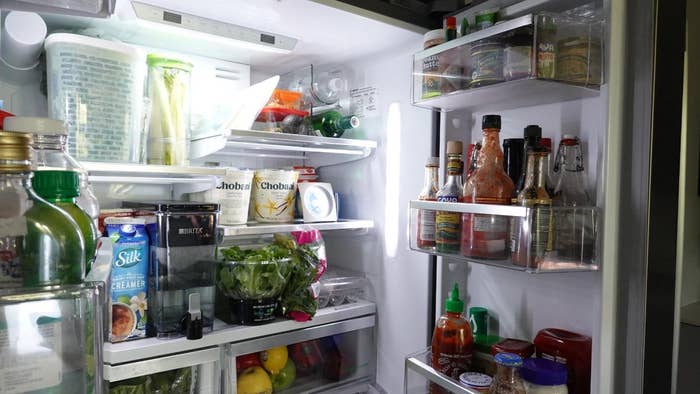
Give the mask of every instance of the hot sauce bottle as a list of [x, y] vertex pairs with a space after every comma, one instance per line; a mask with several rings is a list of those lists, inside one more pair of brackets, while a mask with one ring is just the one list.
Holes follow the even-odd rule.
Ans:
[[[469, 323], [462, 315], [464, 308], [464, 303], [459, 297], [459, 291], [456, 283], [445, 303], [445, 312], [436, 322], [431, 344], [431, 364], [434, 369], [458, 381], [460, 374], [469, 370], [473, 349], [473, 334]], [[430, 394], [447, 393], [447, 391], [431, 383]]]
[[[503, 153], [501, 149], [499, 138], [501, 119], [500, 115], [485, 115], [482, 120], [483, 136], [482, 146], [479, 152], [476, 168], [465, 184], [463, 192], [462, 201], [468, 203], [510, 205], [515, 184], [503, 169]], [[508, 218], [504, 216], [480, 214], [462, 214], [461, 222], [462, 226], [461, 251], [464, 256], [482, 259], [506, 259], [508, 255], [507, 241], [509, 240], [509, 231]]]

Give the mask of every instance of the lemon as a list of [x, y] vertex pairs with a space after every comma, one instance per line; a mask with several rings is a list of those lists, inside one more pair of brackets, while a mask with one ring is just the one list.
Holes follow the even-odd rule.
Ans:
[[260, 359], [264, 368], [272, 374], [276, 374], [284, 368], [287, 362], [288, 358], [288, 352], [286, 346], [279, 346], [281, 347], [272, 348], [267, 350], [260, 353]]
[[237, 377], [237, 394], [272, 394], [272, 383], [267, 373], [261, 367], [255, 366], [246, 369]]

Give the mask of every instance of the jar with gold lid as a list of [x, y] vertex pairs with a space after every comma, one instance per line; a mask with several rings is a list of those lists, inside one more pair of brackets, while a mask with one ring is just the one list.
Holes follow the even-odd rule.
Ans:
[[69, 284], [78, 284], [83, 281], [85, 268], [84, 240], [75, 221], [58, 208], [39, 197], [32, 189], [31, 150], [32, 138], [29, 134], [0, 131], [0, 211], [0, 290], [8, 288], [45, 286]]

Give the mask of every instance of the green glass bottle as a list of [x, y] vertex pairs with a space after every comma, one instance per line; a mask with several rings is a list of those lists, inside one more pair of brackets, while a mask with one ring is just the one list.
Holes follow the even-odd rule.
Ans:
[[358, 117], [353, 115], [349, 116], [344, 116], [340, 113], [336, 111], [329, 111], [312, 117], [311, 121], [313, 129], [319, 131], [324, 137], [341, 137], [346, 130], [359, 127], [360, 122]]
[[38, 195], [59, 208], [70, 216], [77, 223], [85, 242], [85, 250], [86, 272], [89, 272], [90, 268], [95, 256], [96, 246], [98, 238], [98, 230], [89, 215], [76, 205], [76, 199], [79, 195], [80, 182], [80, 178], [78, 173], [74, 171], [58, 170], [42, 170], [34, 172], [33, 187]]
[[78, 284], [83, 281], [85, 272], [85, 244], [77, 224], [70, 216], [37, 195], [32, 188], [31, 153], [31, 136], [27, 134], [0, 131], [0, 211], [0, 280], [0, 288], [46, 286], [51, 285]]

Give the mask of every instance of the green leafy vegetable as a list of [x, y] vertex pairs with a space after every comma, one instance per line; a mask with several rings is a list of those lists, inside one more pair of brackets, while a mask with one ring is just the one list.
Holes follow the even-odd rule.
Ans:
[[281, 293], [285, 286], [287, 277], [289, 273], [289, 263], [292, 250], [273, 244], [260, 249], [250, 250], [243, 250], [236, 246], [219, 250], [222, 261], [219, 265], [217, 275], [217, 286], [227, 296], [238, 299], [258, 299], [276, 297]]
[[295, 311], [303, 312], [311, 316], [315, 315], [318, 305], [309, 288], [314, 281], [316, 277], [319, 264], [319, 259], [309, 246], [303, 245], [296, 248], [292, 259], [291, 270], [288, 281], [282, 296], [282, 308], [285, 315]]

